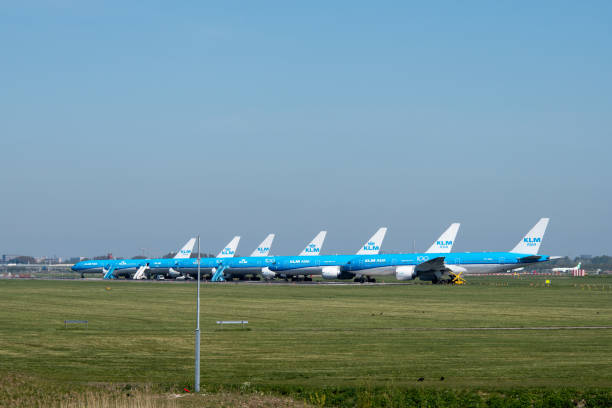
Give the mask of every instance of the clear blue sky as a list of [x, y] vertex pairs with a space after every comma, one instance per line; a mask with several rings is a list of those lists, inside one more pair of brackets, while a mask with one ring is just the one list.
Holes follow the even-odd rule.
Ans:
[[451, 221], [463, 222], [454, 250], [509, 250], [542, 215], [552, 217], [541, 251], [555, 255], [612, 254], [612, 33], [612, 3], [608, 1], [436, 2], [309, 1], [305, 2], [134, 2], [50, 0], [0, 3], [0, 253], [92, 256], [108, 252], [131, 257], [144, 248], [157, 255], [176, 249], [197, 231], [202, 235], [202, 249], [217, 252], [235, 233], [244, 236], [238, 252], [247, 255], [268, 232], [277, 233], [273, 254], [296, 254], [321, 228], [329, 231], [324, 253], [352, 252], [380, 226], [389, 226], [385, 250], [425, 249]]

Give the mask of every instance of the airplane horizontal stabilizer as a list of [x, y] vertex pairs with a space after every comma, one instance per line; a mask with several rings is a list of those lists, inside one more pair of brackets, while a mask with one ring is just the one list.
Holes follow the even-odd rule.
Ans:
[[540, 255], [530, 255], [532, 256], [521, 257], [523, 258], [518, 258], [518, 262], [521, 263], [531, 263], [536, 262], [543, 257], [539, 256]]

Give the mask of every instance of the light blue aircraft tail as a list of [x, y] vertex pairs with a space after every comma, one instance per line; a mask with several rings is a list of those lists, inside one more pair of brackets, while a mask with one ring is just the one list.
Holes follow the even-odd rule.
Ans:
[[253, 257], [264, 257], [268, 256], [273, 241], [275, 236], [274, 234], [269, 234], [261, 243], [252, 253], [250, 256]]
[[357, 253], [357, 255], [377, 255], [380, 251], [387, 229], [386, 227], [382, 227], [363, 245]]
[[327, 231], [320, 231], [317, 235], [304, 249], [298, 256], [315, 256], [319, 255], [324, 241], [326, 236]]
[[226, 247], [221, 250], [221, 251], [217, 256], [217, 258], [223, 258], [234, 257], [236, 250], [240, 240], [240, 236], [235, 236], [227, 245]]
[[425, 253], [450, 253], [454, 244], [456, 236], [460, 226], [460, 223], [453, 223], [448, 228], [431, 246]]
[[516, 253], [533, 255], [537, 255], [545, 232], [550, 218], [541, 218], [536, 224], [527, 234], [510, 252]]
[[192, 252], [196, 241], [196, 238], [191, 238], [176, 254], [174, 257], [176, 259], [185, 259], [190, 258]]

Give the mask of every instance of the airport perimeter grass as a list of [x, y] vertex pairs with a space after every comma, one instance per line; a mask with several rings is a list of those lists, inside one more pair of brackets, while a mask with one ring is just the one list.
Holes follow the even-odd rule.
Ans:
[[[300, 396], [306, 394], [314, 405], [324, 405], [316, 398], [327, 389], [414, 389], [483, 390], [488, 392], [518, 389], [604, 389], [612, 386], [612, 329], [522, 330], [445, 330], [456, 328], [494, 327], [499, 328], [593, 326], [612, 326], [612, 278], [551, 278], [552, 286], [544, 287], [545, 277], [531, 278], [471, 278], [467, 286], [397, 285], [345, 285], [213, 284], [202, 285], [202, 381], [204, 389], [257, 389]], [[0, 280], [0, 375], [25, 376], [75, 387], [93, 383], [145, 384], [164, 390], [190, 388], [193, 382], [193, 345], [195, 286], [190, 283], [111, 281], [62, 281]], [[215, 320], [249, 320], [248, 330], [217, 327]], [[64, 327], [64, 319], [88, 319], [90, 327]]]

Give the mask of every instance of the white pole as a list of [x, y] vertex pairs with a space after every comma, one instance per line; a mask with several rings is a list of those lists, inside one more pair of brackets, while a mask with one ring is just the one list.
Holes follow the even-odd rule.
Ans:
[[197, 279], [197, 296], [196, 319], [195, 344], [195, 392], [200, 392], [200, 237], [199, 234], [197, 238], [198, 244], [198, 256]]

